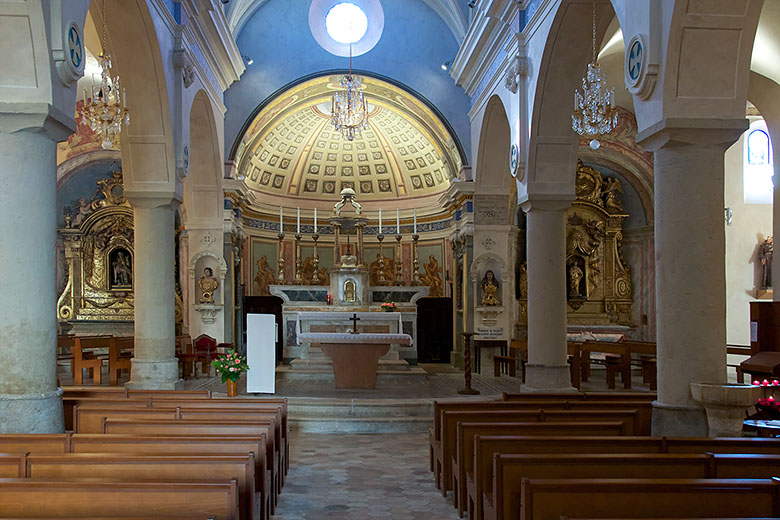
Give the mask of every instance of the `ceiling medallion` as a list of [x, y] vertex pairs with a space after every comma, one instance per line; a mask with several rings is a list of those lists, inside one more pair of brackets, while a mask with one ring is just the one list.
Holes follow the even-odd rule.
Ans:
[[609, 88], [606, 77], [601, 71], [597, 58], [596, 47], [596, 15], [595, 0], [593, 0], [592, 31], [592, 62], [587, 65], [587, 71], [582, 80], [582, 94], [576, 89], [574, 95], [574, 112], [571, 117], [572, 121], [572, 129], [580, 135], [592, 138], [589, 144], [590, 148], [596, 150], [601, 146], [597, 136], [610, 133], [618, 124], [618, 113], [615, 107], [614, 98], [614, 88]]
[[368, 127], [368, 108], [366, 99], [361, 89], [361, 77], [352, 75], [352, 66], [351, 43], [350, 52], [349, 73], [340, 79], [341, 91], [335, 94], [332, 99], [332, 123], [336, 131], [340, 132], [345, 139], [352, 142], [356, 135], [360, 136], [361, 132]]
[[[102, 51], [99, 56], [101, 71], [101, 83], [99, 88], [92, 86], [91, 98], [87, 98], [86, 88], [84, 91], [84, 102], [82, 112], [82, 116], [91, 129], [102, 137], [102, 148], [109, 149], [113, 146], [116, 137], [124, 126], [130, 125], [130, 115], [126, 104], [127, 98], [125, 89], [121, 87], [119, 76], [111, 76], [110, 71], [112, 65], [110, 55]], [[106, 28], [105, 20], [106, 14], [104, 1], [102, 12], [103, 16], [103, 49], [107, 49]]]

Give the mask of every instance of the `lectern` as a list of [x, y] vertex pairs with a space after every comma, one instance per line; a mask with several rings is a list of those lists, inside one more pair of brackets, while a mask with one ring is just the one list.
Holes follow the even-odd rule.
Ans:
[[780, 352], [780, 302], [768, 301], [754, 301], [750, 303], [750, 337], [752, 354], [769, 351], [776, 352]]

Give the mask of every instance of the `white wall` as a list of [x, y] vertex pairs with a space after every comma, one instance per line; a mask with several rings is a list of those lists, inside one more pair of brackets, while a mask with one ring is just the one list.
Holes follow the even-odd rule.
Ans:
[[727, 340], [728, 344], [749, 345], [749, 302], [755, 299], [755, 292], [760, 271], [757, 258], [758, 246], [766, 236], [772, 234], [772, 204], [744, 204], [743, 169], [744, 142], [747, 132], [725, 153], [725, 207], [730, 207], [733, 213], [733, 221], [731, 226], [725, 226], [726, 242], [727, 319]]

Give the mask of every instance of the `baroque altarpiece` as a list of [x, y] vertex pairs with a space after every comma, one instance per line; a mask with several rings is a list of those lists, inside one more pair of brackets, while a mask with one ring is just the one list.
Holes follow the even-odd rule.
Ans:
[[[568, 309], [568, 324], [573, 325], [632, 325], [632, 292], [631, 269], [624, 259], [622, 251], [623, 220], [629, 216], [624, 212], [621, 198], [622, 186], [617, 178], [604, 176], [597, 170], [578, 161], [576, 177], [576, 197], [567, 215], [566, 244], [566, 285]], [[525, 262], [519, 268], [519, 321], [522, 326], [527, 325], [527, 272]]]

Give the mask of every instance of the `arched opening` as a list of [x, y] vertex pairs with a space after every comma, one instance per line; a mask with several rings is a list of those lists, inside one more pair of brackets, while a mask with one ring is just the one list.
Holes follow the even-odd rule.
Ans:
[[477, 169], [475, 173], [475, 181], [479, 191], [483, 192], [492, 188], [498, 193], [507, 194], [510, 178], [509, 161], [511, 137], [511, 129], [504, 104], [498, 96], [494, 95], [488, 102], [483, 119], [478, 152]]

